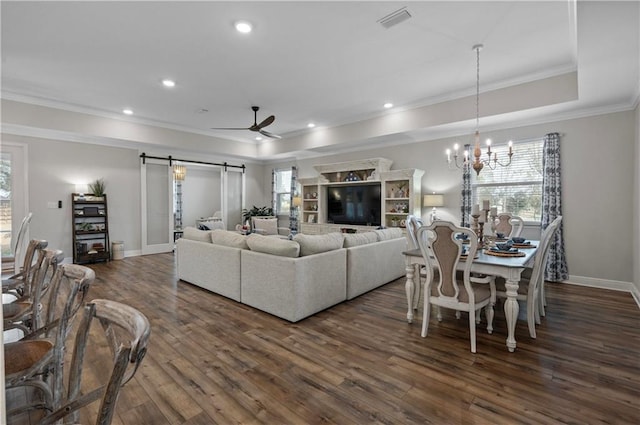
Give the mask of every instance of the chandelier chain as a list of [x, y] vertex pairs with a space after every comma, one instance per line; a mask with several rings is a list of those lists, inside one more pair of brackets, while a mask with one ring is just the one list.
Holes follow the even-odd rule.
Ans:
[[476, 83], [476, 131], [480, 130], [479, 129], [479, 93], [480, 73], [480, 61], [479, 63], [480, 49], [481, 48], [478, 44], [476, 47]]

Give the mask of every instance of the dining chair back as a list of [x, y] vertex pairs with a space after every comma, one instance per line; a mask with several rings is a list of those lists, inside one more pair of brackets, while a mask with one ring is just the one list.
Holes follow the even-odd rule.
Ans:
[[519, 237], [523, 229], [524, 222], [522, 218], [518, 216], [514, 215], [510, 213], [502, 213], [497, 216], [495, 224], [496, 233], [500, 233], [504, 234], [506, 238]]
[[[424, 292], [424, 302], [422, 332], [422, 338], [427, 336], [431, 304], [458, 311], [465, 311], [469, 313], [469, 323], [471, 347], [471, 352], [476, 353], [476, 312], [484, 307], [487, 318], [487, 333], [493, 333], [493, 300], [495, 300], [495, 286], [492, 278], [489, 285], [474, 283], [471, 278], [471, 270], [474, 257], [478, 248], [478, 239], [476, 233], [467, 228], [459, 227], [452, 223], [446, 221], [436, 220], [431, 225], [420, 227], [417, 232], [417, 239], [427, 267], [427, 277]], [[469, 241], [465, 259], [461, 258], [465, 250], [463, 240], [456, 236], [464, 233]], [[464, 265], [461, 275], [458, 271], [460, 261], [464, 261]], [[441, 314], [438, 310], [438, 321], [442, 320]]]
[[544, 261], [541, 265], [538, 278], [539, 279], [538, 302], [539, 316], [545, 316], [546, 314], [545, 308], [547, 304], [544, 287], [545, 282], [544, 275], [548, 258], [550, 252], [551, 244], [556, 234], [559, 230], [563, 217], [558, 215], [547, 227], [543, 233], [547, 232], [548, 238]]
[[35, 409], [51, 411], [60, 404], [63, 386], [65, 341], [72, 327], [74, 317], [83, 304], [90, 286], [95, 279], [95, 272], [88, 267], [72, 264], [62, 264], [57, 269], [49, 285], [47, 300], [43, 302], [43, 325], [17, 341], [4, 344], [5, 389], [10, 389], [22, 387], [29, 387], [40, 391], [41, 397], [25, 399], [23, 404], [14, 407], [6, 413], [8, 418]]
[[[542, 233], [534, 259], [533, 265], [530, 276], [521, 278], [516, 299], [527, 302], [527, 320], [530, 336], [536, 339], [536, 324], [540, 324], [540, 316], [544, 314], [542, 310], [541, 295], [541, 291], [544, 284], [544, 270], [547, 260], [551, 241], [563, 217], [559, 216]], [[506, 285], [503, 279], [498, 279], [496, 296], [503, 298], [507, 298], [506, 289]]]
[[[120, 389], [134, 376], [146, 353], [150, 332], [150, 323], [141, 312], [130, 306], [110, 300], [96, 299], [86, 305], [76, 333], [72, 357], [69, 369], [69, 378], [63, 401], [58, 407], [38, 423], [42, 425], [53, 424], [64, 418], [72, 423], [89, 423], [87, 419], [78, 420], [80, 409], [98, 400], [100, 404], [95, 422], [96, 425], [110, 425], [113, 417]], [[94, 340], [101, 329], [110, 351], [111, 367], [109, 373], [96, 373], [95, 369], [99, 369], [99, 365], [93, 364], [91, 368], [84, 368], [89, 352], [103, 342]], [[91, 369], [91, 375], [104, 377], [103, 381], [95, 386], [95, 378], [83, 380], [83, 370]], [[91, 327], [95, 319], [100, 326]]]
[[19, 272], [6, 278], [2, 279], [2, 293], [12, 293], [18, 297], [21, 297], [25, 295], [25, 291], [29, 291], [29, 283], [35, 273], [34, 260], [38, 251], [47, 248], [48, 242], [44, 240], [33, 239], [29, 243], [25, 252], [23, 264]]
[[20, 265], [24, 255], [25, 255], [25, 240], [33, 214], [30, 211], [23, 219], [15, 238], [12, 238], [11, 246], [13, 255], [11, 256], [6, 256], [2, 257], [2, 272], [10, 271], [14, 274], [19, 273], [21, 268]]
[[4, 330], [19, 329], [26, 335], [41, 326], [40, 314], [41, 310], [41, 302], [49, 287], [53, 275], [58, 265], [63, 259], [63, 254], [62, 250], [43, 249], [38, 251], [38, 258], [36, 262], [32, 267], [34, 271], [31, 275], [31, 279], [27, 284], [28, 289], [24, 296], [3, 305], [3, 322]]
[[418, 228], [424, 225], [423, 221], [421, 218], [414, 215], [408, 215], [406, 219], [406, 232], [408, 244], [408, 250], [414, 249], [418, 249], [419, 247], [417, 240], [417, 232]]

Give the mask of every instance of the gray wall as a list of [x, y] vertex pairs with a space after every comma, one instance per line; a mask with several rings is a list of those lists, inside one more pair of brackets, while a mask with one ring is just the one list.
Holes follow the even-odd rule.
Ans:
[[[635, 167], [633, 146], [637, 143], [636, 111], [623, 112], [494, 131], [483, 131], [483, 137], [490, 137], [495, 141], [512, 139], [521, 140], [540, 137], [549, 132], [559, 132], [561, 136], [561, 148], [563, 167], [563, 196], [564, 230], [567, 258], [572, 282], [628, 290], [638, 272], [633, 260], [638, 257], [638, 251], [633, 251], [634, 238], [630, 237], [630, 229], [634, 222], [634, 206], [633, 202]], [[317, 175], [312, 165], [378, 157], [390, 158], [394, 161], [392, 169], [417, 168], [426, 170], [421, 184], [423, 193], [434, 191], [445, 194], [445, 207], [439, 208], [439, 216], [456, 222], [460, 221], [460, 186], [461, 174], [459, 170], [451, 171], [447, 168], [444, 151], [456, 142], [467, 143], [472, 139], [468, 138], [449, 138], [341, 154], [297, 161], [300, 177], [313, 177]], [[291, 161], [270, 165], [278, 167], [290, 165]], [[429, 211], [423, 208], [423, 217], [427, 218]]]

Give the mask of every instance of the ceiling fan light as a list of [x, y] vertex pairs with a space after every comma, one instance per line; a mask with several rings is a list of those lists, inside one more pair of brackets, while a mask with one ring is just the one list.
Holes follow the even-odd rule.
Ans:
[[307, 126], [309, 128], [314, 128], [316, 125], [313, 123], [308, 123]]
[[175, 87], [176, 84], [175, 81], [174, 81], [170, 79], [163, 79], [162, 82], [163, 86], [166, 87], [171, 88]]
[[386, 109], [389, 109], [393, 107], [394, 105], [392, 103], [388, 102], [386, 103], [382, 106]]
[[235, 27], [237, 31], [244, 34], [249, 33], [252, 31], [252, 24], [246, 21], [238, 21], [235, 23]]
[[123, 109], [122, 113], [126, 115], [133, 115], [133, 113], [132, 109], [128, 108], [124, 108], [126, 109]]

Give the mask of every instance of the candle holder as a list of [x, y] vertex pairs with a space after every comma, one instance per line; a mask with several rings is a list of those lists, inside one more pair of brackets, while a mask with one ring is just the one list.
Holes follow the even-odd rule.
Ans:
[[482, 248], [483, 245], [484, 239], [484, 222], [479, 222], [479, 234], [478, 238], [479, 244]]
[[480, 214], [471, 214], [472, 219], [473, 217], [472, 229], [476, 234], [477, 235], [479, 231], [479, 220]]
[[490, 215], [491, 219], [491, 231], [493, 236], [496, 236], [496, 226], [497, 214], [495, 215]]

